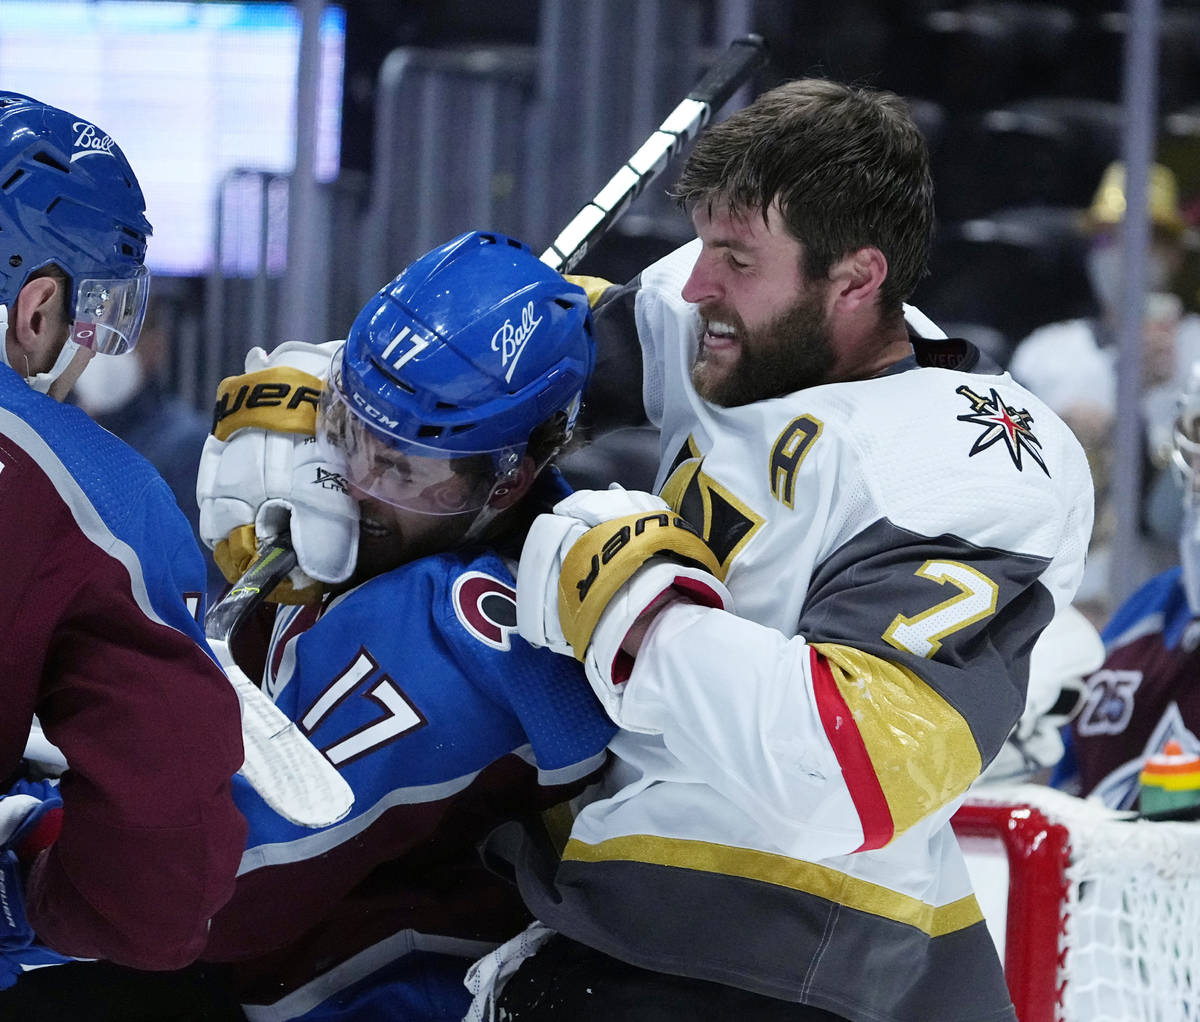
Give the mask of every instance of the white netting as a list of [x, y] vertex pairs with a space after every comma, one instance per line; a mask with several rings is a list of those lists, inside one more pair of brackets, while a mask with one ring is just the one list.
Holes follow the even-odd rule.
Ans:
[[[1052, 822], [1064, 825], [1070, 834], [1070, 850], [1064, 872], [1065, 900], [1062, 904], [1056, 1015], [1048, 1016], [1064, 1022], [1198, 1022], [1200, 1018], [1200, 822], [1149, 822], [1037, 785], [1017, 785], [976, 790], [971, 800], [1031, 805]], [[1030, 866], [1010, 857], [1010, 868], [1014, 873]], [[1009, 913], [1021, 910], [1010, 902]]]

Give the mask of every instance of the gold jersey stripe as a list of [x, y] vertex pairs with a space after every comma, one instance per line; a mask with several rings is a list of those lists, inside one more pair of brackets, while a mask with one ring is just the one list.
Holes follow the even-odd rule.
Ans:
[[565, 861], [593, 862], [628, 861], [675, 867], [759, 881], [813, 895], [841, 905], [912, 926], [935, 938], [979, 923], [984, 918], [973, 893], [940, 907], [852, 876], [832, 868], [767, 852], [700, 841], [644, 835], [629, 835], [591, 844], [575, 839], [568, 841], [563, 857]]
[[828, 643], [813, 643], [813, 648], [826, 658], [836, 684], [856, 724], [889, 806], [897, 835], [963, 793], [983, 767], [976, 742], [964, 718], [917, 675], [903, 667], [854, 648]]

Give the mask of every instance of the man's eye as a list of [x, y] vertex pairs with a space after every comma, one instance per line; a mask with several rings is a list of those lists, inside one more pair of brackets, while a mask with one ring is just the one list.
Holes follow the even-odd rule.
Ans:
[[727, 253], [727, 260], [730, 266], [735, 269], [740, 270], [747, 268], [749, 264], [739, 259], [731, 253]]

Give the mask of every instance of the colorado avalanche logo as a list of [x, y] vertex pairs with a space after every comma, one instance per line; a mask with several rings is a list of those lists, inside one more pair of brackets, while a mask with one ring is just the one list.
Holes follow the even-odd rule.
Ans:
[[1049, 476], [1041, 451], [1041, 443], [1032, 431], [1033, 419], [1026, 410], [1006, 405], [995, 389], [991, 388], [988, 397], [981, 397], [965, 385], [957, 388], [955, 392], [964, 396], [971, 403], [972, 412], [957, 416], [958, 421], [969, 422], [984, 428], [969, 453], [972, 457], [1003, 440], [1014, 465], [1023, 472], [1023, 456], [1027, 455]]
[[517, 625], [515, 592], [511, 587], [488, 575], [478, 572], [467, 572], [457, 579], [453, 588], [452, 600], [456, 616], [468, 631], [482, 642], [498, 650], [507, 651], [511, 647], [510, 637]]

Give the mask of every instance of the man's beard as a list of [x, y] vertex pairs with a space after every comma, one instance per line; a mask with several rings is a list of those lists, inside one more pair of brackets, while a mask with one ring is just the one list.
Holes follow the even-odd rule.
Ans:
[[702, 398], [720, 406], [733, 407], [781, 396], [826, 382], [835, 359], [824, 308], [824, 289], [816, 288], [808, 295], [800, 298], [774, 320], [752, 331], [746, 330], [740, 320], [713, 308], [714, 315], [706, 315], [705, 319], [729, 323], [737, 328], [738, 360], [723, 376], [715, 376], [701, 349], [691, 371], [693, 385]]

